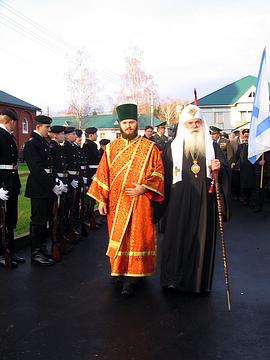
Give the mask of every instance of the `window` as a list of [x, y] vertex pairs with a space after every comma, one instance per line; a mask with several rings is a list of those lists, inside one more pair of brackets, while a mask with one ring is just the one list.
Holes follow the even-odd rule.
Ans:
[[251, 121], [251, 112], [247, 111], [242, 111], [241, 113], [240, 111], [241, 117], [241, 121], [244, 123]]
[[25, 117], [22, 121], [22, 133], [24, 134], [28, 134], [28, 121]]
[[253, 98], [255, 97], [255, 92], [253, 91], [251, 91], [248, 97]]
[[106, 133], [104, 132], [99, 132], [99, 136], [101, 140], [102, 139], [106, 138]]
[[214, 122], [215, 120], [215, 125], [217, 125], [217, 127], [222, 128], [224, 128], [224, 113], [222, 112], [216, 112], [215, 115]]

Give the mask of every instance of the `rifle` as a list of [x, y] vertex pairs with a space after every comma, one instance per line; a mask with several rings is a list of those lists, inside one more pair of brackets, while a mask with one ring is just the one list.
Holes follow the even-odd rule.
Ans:
[[5, 263], [5, 267], [8, 269], [11, 269], [11, 254], [8, 245], [7, 229], [6, 222], [6, 201], [2, 200], [0, 200], [1, 204], [0, 205], [0, 225], [2, 241], [2, 245], [4, 252]]
[[74, 188], [73, 193], [70, 209], [69, 224], [69, 226], [68, 237], [71, 242], [73, 242], [74, 234], [73, 230], [74, 226], [73, 221], [75, 206], [76, 204], [77, 188]]
[[59, 211], [60, 199], [60, 195], [58, 195], [53, 205], [53, 212], [52, 231], [52, 254], [53, 260], [57, 262], [61, 261], [60, 243], [59, 238], [57, 235], [58, 234], [59, 220]]

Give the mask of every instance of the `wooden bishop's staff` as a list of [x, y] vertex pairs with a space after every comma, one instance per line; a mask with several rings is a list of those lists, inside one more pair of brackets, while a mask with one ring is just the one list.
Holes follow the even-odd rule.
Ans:
[[216, 197], [218, 214], [218, 218], [220, 234], [221, 246], [223, 262], [225, 281], [227, 300], [228, 311], [232, 310], [231, 309], [230, 296], [229, 279], [228, 272], [227, 259], [225, 243], [224, 232], [224, 228], [222, 214], [222, 210], [220, 192], [219, 184], [218, 179], [218, 172], [213, 170], [212, 175], [212, 180], [211, 185], [208, 193], [212, 193], [213, 189], [214, 184], [215, 185]]

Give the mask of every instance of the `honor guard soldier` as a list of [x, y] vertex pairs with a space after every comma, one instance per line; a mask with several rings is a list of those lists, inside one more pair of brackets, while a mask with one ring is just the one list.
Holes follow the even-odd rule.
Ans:
[[67, 167], [67, 161], [65, 155], [63, 146], [61, 146], [65, 139], [65, 133], [64, 135], [65, 126], [56, 125], [55, 126], [51, 126], [49, 134], [50, 140], [50, 147], [53, 165], [53, 172], [55, 179], [60, 179], [63, 183], [63, 191], [61, 195], [57, 196], [54, 203], [53, 212], [53, 221], [51, 225], [52, 229], [53, 249], [53, 258], [56, 262], [61, 260], [61, 255], [69, 253], [72, 249], [72, 246], [69, 241], [68, 236], [68, 222], [66, 217], [65, 217], [67, 205], [68, 178]]
[[18, 153], [16, 143], [12, 133], [13, 129], [18, 118], [16, 113], [12, 110], [5, 110], [1, 112], [0, 119], [0, 198], [1, 214], [0, 225], [1, 229], [0, 236], [0, 265], [4, 266], [7, 268], [16, 268], [18, 263], [24, 263], [26, 259], [15, 255], [14, 229], [16, 228], [17, 220], [18, 196], [19, 195], [21, 186], [17, 168]]
[[107, 139], [104, 138], [100, 140], [99, 143], [100, 147], [99, 152], [99, 154], [100, 160], [105, 150], [106, 146], [107, 145], [111, 142], [109, 141], [111, 140]]
[[[87, 161], [87, 178], [88, 180], [87, 187], [91, 186], [92, 180], [98, 167], [100, 157], [96, 142], [97, 138], [97, 128], [93, 127], [90, 127], [85, 130], [85, 135], [86, 139], [83, 148]], [[95, 200], [89, 197], [88, 196], [87, 203], [87, 216], [89, 223], [90, 230], [94, 230], [99, 228], [99, 226], [96, 222], [94, 212]]]
[[158, 148], [162, 151], [164, 151], [166, 143], [168, 142], [168, 138], [165, 134], [165, 132], [166, 122], [163, 122], [158, 125], [157, 126], [157, 130], [156, 134], [153, 135], [152, 140], [157, 144]]
[[81, 187], [80, 207], [79, 211], [80, 211], [79, 215], [81, 227], [81, 235], [83, 236], [87, 236], [88, 234], [88, 229], [89, 225], [86, 218], [87, 210], [86, 205], [86, 201], [88, 201], [88, 197], [86, 193], [88, 189], [87, 184], [88, 184], [87, 173], [87, 160], [84, 152], [81, 146], [82, 140], [82, 136], [83, 132], [80, 128], [75, 130], [77, 137], [75, 143], [77, 144], [80, 156], [80, 178], [82, 186]]
[[77, 136], [75, 131], [75, 127], [65, 127], [65, 141], [63, 146], [65, 154], [67, 161], [68, 183], [68, 200], [67, 215], [69, 226], [69, 238], [72, 243], [75, 244], [80, 240], [80, 231], [79, 208], [81, 185], [82, 185], [80, 177], [81, 166], [79, 149], [76, 143]]
[[211, 136], [214, 142], [218, 143], [226, 158], [228, 161], [230, 165], [233, 159], [234, 152], [229, 140], [223, 136], [221, 136], [221, 129], [218, 128], [214, 126], [210, 126], [209, 128]]
[[31, 138], [26, 143], [24, 149], [24, 157], [30, 171], [27, 181], [26, 187], [25, 196], [31, 199], [30, 241], [31, 243], [31, 260], [32, 264], [36, 264], [42, 266], [47, 266], [55, 264], [47, 252], [47, 223], [52, 221], [52, 212], [54, 199], [61, 194], [63, 188], [63, 184], [60, 180], [56, 183], [53, 175], [52, 160], [48, 142], [46, 141], [52, 120], [49, 116], [39, 115], [35, 117], [36, 127], [32, 134]]

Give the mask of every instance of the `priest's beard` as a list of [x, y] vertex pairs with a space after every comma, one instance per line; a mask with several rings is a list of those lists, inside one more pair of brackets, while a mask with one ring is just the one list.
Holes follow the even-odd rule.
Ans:
[[200, 156], [205, 157], [205, 140], [204, 127], [201, 126], [199, 129], [194, 130], [190, 130], [185, 128], [183, 129], [184, 133], [184, 151], [187, 158], [190, 154], [193, 159], [195, 158], [193, 157], [198, 157]]
[[122, 129], [120, 124], [120, 130], [122, 138], [123, 138], [130, 141], [131, 140], [135, 138], [138, 134], [138, 125], [137, 123], [136, 127], [132, 133], [130, 133], [126, 134]]

